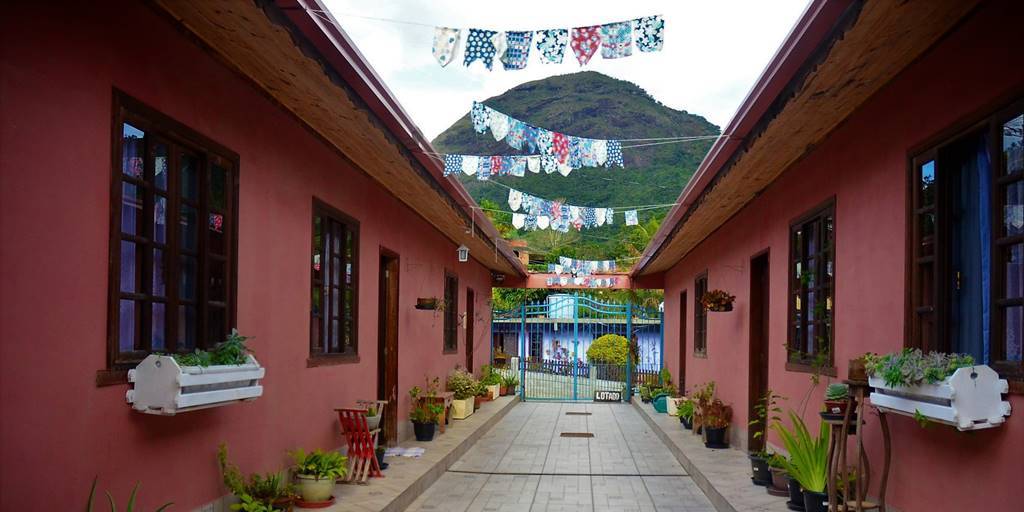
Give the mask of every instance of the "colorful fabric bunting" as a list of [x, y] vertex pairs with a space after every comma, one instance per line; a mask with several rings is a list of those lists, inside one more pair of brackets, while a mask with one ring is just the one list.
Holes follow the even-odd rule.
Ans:
[[612, 59], [631, 56], [632, 52], [632, 21], [604, 24], [600, 30], [602, 59]]
[[478, 134], [482, 134], [486, 132], [490, 125], [490, 115], [492, 110], [481, 103], [474, 102], [471, 112], [471, 118], [474, 129]]
[[432, 54], [442, 67], [448, 65], [453, 59], [459, 45], [461, 34], [460, 28], [436, 27], [433, 41]]
[[479, 168], [479, 162], [480, 158], [476, 156], [463, 155], [461, 158], [461, 165], [463, 173], [471, 176], [476, 174]]
[[522, 229], [525, 227], [526, 215], [521, 213], [513, 213], [512, 216], [512, 225], [517, 229]]
[[523, 196], [522, 192], [511, 188], [509, 192], [508, 203], [513, 212], [517, 212], [522, 204]]
[[448, 176], [454, 174], [458, 174], [462, 169], [462, 159], [461, 155], [449, 155], [445, 155], [443, 176]]
[[613, 165], [617, 165], [620, 167], [624, 167], [624, 163], [621, 144], [618, 140], [607, 140], [607, 157], [604, 165], [608, 168], [612, 167]]
[[509, 131], [510, 125], [510, 118], [505, 114], [492, 110], [489, 116], [489, 126], [495, 141], [499, 141], [504, 140]]
[[543, 30], [537, 32], [537, 49], [541, 54], [541, 63], [547, 63], [559, 64], [562, 62], [565, 50], [569, 40], [569, 32], [565, 29], [553, 29], [551, 30]]
[[498, 49], [495, 45], [494, 37], [498, 32], [487, 30], [470, 28], [467, 38], [464, 57], [464, 66], [468, 67], [473, 62], [478, 59], [482, 61], [488, 70], [492, 69], [493, 64], [493, 60]]
[[638, 225], [638, 216], [636, 210], [629, 210], [625, 212], [625, 222], [627, 226], [634, 226]]
[[581, 66], [586, 64], [596, 52], [601, 45], [600, 26], [578, 27], [572, 29], [570, 46], [573, 50], [578, 62]]
[[633, 26], [634, 36], [637, 48], [642, 52], [652, 52], [662, 50], [664, 39], [663, 33], [664, 27], [664, 21], [661, 15], [655, 15], [640, 18], [633, 21]]
[[530, 31], [510, 31], [506, 33], [506, 43], [507, 47], [504, 54], [501, 59], [505, 70], [522, 69], [526, 67], [534, 32]]

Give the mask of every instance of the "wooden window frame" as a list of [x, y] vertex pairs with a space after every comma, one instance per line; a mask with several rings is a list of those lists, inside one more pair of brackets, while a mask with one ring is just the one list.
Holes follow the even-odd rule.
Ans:
[[444, 296], [443, 301], [445, 308], [443, 314], [443, 335], [442, 354], [458, 354], [458, 325], [459, 281], [458, 275], [446, 269], [444, 275]]
[[701, 299], [708, 290], [708, 271], [706, 270], [695, 276], [694, 282], [694, 327], [694, 332], [693, 353], [694, 357], [703, 358], [707, 358], [707, 316], [708, 312]]
[[[835, 360], [836, 281], [837, 273], [836, 249], [837, 237], [836, 200], [833, 196], [794, 219], [790, 223], [788, 234], [789, 255], [787, 262], [788, 287], [787, 292], [787, 355], [785, 367], [787, 371], [814, 373], [836, 377]], [[820, 249], [812, 257], [818, 260], [827, 255], [832, 264], [832, 277], [827, 278], [827, 266], [817, 264], [814, 291], [816, 295], [825, 291], [832, 300], [832, 307], [826, 310], [829, 324], [827, 345], [823, 346], [816, 345], [817, 351], [810, 358], [802, 349], [806, 344], [807, 314], [801, 318], [801, 339], [797, 340], [797, 323], [794, 299], [799, 293], [803, 303], [808, 302], [804, 299], [809, 291], [795, 271], [794, 266], [799, 261], [803, 269], [809, 257], [804, 253], [805, 247], [796, 247], [796, 232], [805, 228], [807, 224], [814, 222], [820, 224], [827, 216], [832, 218], [832, 234], [831, 243], [827, 248]], [[827, 349], [827, 360], [823, 364], [815, 361], [822, 348]], [[825, 320], [811, 320], [816, 325], [815, 333]], [[824, 241], [823, 230], [818, 233], [818, 241]]]
[[[151, 107], [114, 88], [112, 96], [111, 162], [106, 369], [97, 371], [96, 384], [101, 386], [126, 382], [126, 372], [150, 353], [151, 333], [145, 333], [151, 321], [145, 311], [153, 303], [165, 303], [165, 352], [178, 352], [178, 306], [194, 304], [196, 308], [196, 333], [195, 348], [208, 348], [222, 340], [209, 340], [209, 307], [224, 308], [224, 335], [237, 325], [237, 266], [239, 184], [240, 164], [236, 153]], [[144, 310], [139, 331], [144, 349], [131, 352], [120, 352], [120, 303], [122, 299], [138, 300]], [[123, 173], [122, 158], [123, 129], [126, 123], [146, 132], [146, 140], [143, 159], [144, 177], [140, 179]], [[136, 186], [143, 195], [143, 225], [138, 228], [143, 234], [122, 234], [122, 189], [124, 182]], [[144, 255], [136, 279], [141, 288], [133, 292], [121, 292], [121, 241], [132, 241]], [[183, 199], [180, 190], [179, 154], [184, 152], [197, 156], [199, 164], [196, 178], [197, 200]], [[195, 250], [182, 252], [178, 222], [182, 203], [196, 209], [197, 237]], [[179, 298], [180, 258], [186, 253], [197, 258], [195, 300]], [[153, 172], [152, 149], [155, 144], [164, 144], [168, 152], [168, 173], [166, 189], [158, 191], [150, 179]], [[212, 203], [208, 176], [213, 165], [227, 169], [230, 176], [226, 184], [224, 210], [217, 209]], [[222, 215], [223, 229], [228, 231], [222, 256], [211, 254], [208, 245], [209, 217], [211, 213]], [[157, 193], [167, 201], [165, 243], [158, 243], [148, 234], [152, 230], [153, 204]], [[162, 296], [152, 295], [152, 252], [155, 248], [163, 250], [169, 278], [164, 279], [165, 290]], [[210, 265], [213, 260], [224, 261], [224, 301], [214, 301], [209, 298]]]
[[[360, 224], [358, 220], [323, 201], [313, 197], [310, 241], [312, 254], [316, 253], [316, 218], [321, 218], [321, 229], [325, 229], [328, 225], [340, 227], [342, 236], [346, 238], [351, 237], [351, 248], [347, 240], [343, 242], [339, 254], [329, 254], [329, 239], [324, 238], [319, 255], [322, 267], [326, 265], [329, 259], [339, 258], [343, 269], [347, 264], [352, 266], [351, 304], [346, 304], [345, 293], [345, 271], [340, 271], [338, 284], [330, 284], [330, 287], [339, 289], [338, 297], [340, 301], [338, 321], [342, 331], [339, 335], [339, 345], [343, 350], [334, 352], [322, 350], [323, 345], [331, 335], [332, 322], [327, 322], [328, 327], [326, 331], [321, 327], [319, 332], [315, 331], [316, 322], [323, 322], [322, 317], [314, 314], [312, 306], [312, 293], [318, 290], [320, 294], [321, 314], [331, 311], [330, 299], [325, 290], [324, 279], [330, 279], [329, 274], [318, 279], [316, 270], [310, 264], [310, 306], [309, 310], [310, 332], [308, 367], [360, 362], [358, 340], [360, 267], [359, 263], [360, 233]], [[346, 306], [351, 306], [351, 322], [345, 322]], [[346, 347], [344, 340], [346, 331], [352, 343]]]
[[[925, 143], [910, 151], [907, 160], [907, 216], [906, 239], [907, 281], [905, 300], [906, 347], [952, 352], [951, 332], [948, 325], [949, 292], [934, 285], [949, 275], [949, 239], [948, 206], [941, 206], [947, 200], [939, 154], [942, 149], [953, 145], [972, 135], [983, 133], [987, 136], [993, 188], [990, 195], [990, 212], [993, 230], [1003, 228], [1003, 188], [1011, 183], [1024, 181], [1024, 171], [1004, 176], [1002, 172], [1006, 164], [1002, 147], [1002, 128], [1005, 123], [1024, 113], [1024, 91], [1017, 91], [1012, 99], [1002, 99], [995, 108], [989, 106], [937, 134]], [[1006, 349], [1005, 334], [1005, 311], [1007, 307], [1024, 306], [1024, 297], [1005, 299], [1005, 272], [1006, 258], [1002, 248], [1024, 242], [1024, 235], [1008, 236], [994, 230], [990, 243], [990, 299], [991, 309], [989, 331], [990, 366], [1009, 381], [1011, 393], [1024, 394], [1024, 362], [1003, 361]], [[918, 215], [926, 212], [917, 193], [920, 166], [930, 160], [935, 162], [936, 182], [935, 200], [931, 209], [936, 215], [936, 223], [933, 255], [930, 259], [917, 253], [921, 237]], [[930, 296], [930, 304], [925, 303], [925, 294], [922, 290], [926, 280], [921, 269], [922, 263], [933, 261]], [[921, 317], [931, 314], [934, 318], [931, 336], [924, 335]]]

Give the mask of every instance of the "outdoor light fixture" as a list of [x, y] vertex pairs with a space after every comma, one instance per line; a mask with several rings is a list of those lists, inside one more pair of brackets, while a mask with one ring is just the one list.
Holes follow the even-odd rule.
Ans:
[[467, 262], [469, 255], [469, 248], [464, 245], [460, 245], [458, 249], [458, 262]]

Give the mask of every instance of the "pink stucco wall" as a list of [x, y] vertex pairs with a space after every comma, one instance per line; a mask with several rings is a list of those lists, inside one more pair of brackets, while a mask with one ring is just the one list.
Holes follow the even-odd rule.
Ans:
[[[135, 481], [142, 482], [141, 509], [173, 499], [176, 510], [187, 510], [224, 494], [214, 457], [218, 443], [226, 442], [243, 471], [274, 471], [287, 463], [285, 451], [296, 447], [327, 448], [342, 446], [333, 410], [376, 395], [378, 253], [383, 246], [401, 255], [399, 363], [401, 425], [406, 428], [407, 390], [427, 376], [442, 376], [465, 359], [465, 330], [460, 328], [459, 353], [442, 356], [442, 316], [412, 308], [417, 297], [442, 296], [445, 268], [460, 275], [460, 311], [465, 311], [466, 287], [476, 290], [475, 351], [477, 368], [488, 359], [490, 275], [478, 262], [457, 263], [455, 245], [323, 143], [143, 3], [126, 1], [6, 5], [0, 24], [0, 273], [0, 510], [53, 510], [82, 507], [93, 476], [123, 502]], [[264, 396], [253, 402], [165, 418], [133, 413], [125, 403], [126, 385], [95, 386], [96, 371], [105, 367], [112, 88], [118, 88], [240, 154], [240, 196], [237, 325], [243, 333], [256, 336], [251, 345], [267, 369]], [[311, 206], [314, 195], [361, 221], [359, 265], [359, 363], [307, 369]]]
[[[845, 378], [848, 360], [867, 352], [891, 352], [903, 347], [904, 320], [906, 171], [908, 152], [966, 116], [1004, 104], [1024, 89], [1024, 60], [1020, 53], [1016, 21], [1024, 17], [1024, 4], [990, 3], [877, 94], [832, 135], [673, 268], [665, 276], [666, 305], [665, 354], [673, 373], [679, 372], [679, 292], [688, 290], [686, 347], [692, 353], [694, 276], [708, 269], [710, 288], [722, 288], [738, 296], [733, 313], [709, 313], [707, 358], [686, 357], [686, 388], [715, 379], [721, 397], [734, 406], [734, 442], [746, 438], [748, 368], [747, 351], [750, 258], [765, 249], [770, 250], [769, 386], [789, 399], [783, 407], [796, 408], [810, 387], [810, 374], [785, 371], [788, 229], [790, 221], [834, 196], [836, 241], [835, 358], [839, 379]], [[933, 510], [1019, 510], [1020, 461], [1024, 458], [1024, 419], [1012, 416], [1004, 427], [965, 435], [945, 426], [922, 430], [909, 417], [891, 416], [894, 468], [889, 481], [889, 503], [906, 512]], [[866, 435], [876, 480], [881, 467], [878, 420], [870, 417]], [[812, 392], [806, 418], [817, 424], [816, 412], [823, 395], [824, 381]], [[1014, 395], [1010, 403], [1018, 411], [1024, 408], [1024, 400]]]

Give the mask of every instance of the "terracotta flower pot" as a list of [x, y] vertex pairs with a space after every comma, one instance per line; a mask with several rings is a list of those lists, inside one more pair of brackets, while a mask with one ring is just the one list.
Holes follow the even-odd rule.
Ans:
[[844, 400], [826, 400], [825, 402], [826, 412], [833, 415], [837, 415], [841, 416], [844, 415], [848, 404], [847, 400], [843, 399]]

